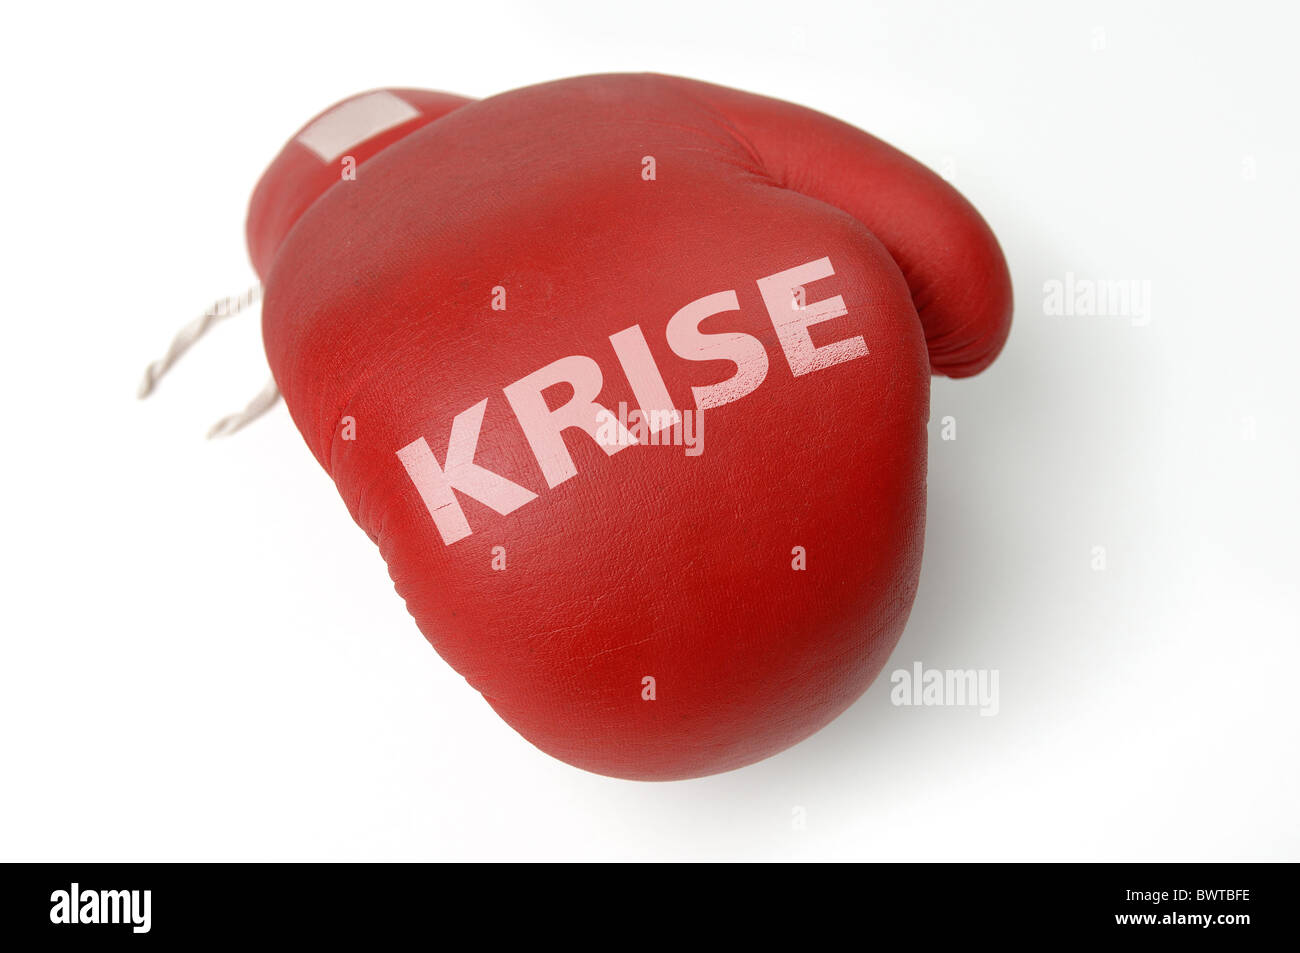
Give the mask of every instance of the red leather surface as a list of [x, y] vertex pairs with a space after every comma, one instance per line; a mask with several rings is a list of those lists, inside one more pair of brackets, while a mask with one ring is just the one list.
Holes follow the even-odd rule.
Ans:
[[[246, 230], [250, 258], [259, 276], [265, 278], [276, 250], [302, 213], [331, 186], [342, 181], [338, 162], [326, 162], [299, 143], [296, 137], [288, 143], [262, 176], [250, 201]], [[348, 151], [359, 165], [400, 139], [456, 108], [472, 100], [444, 93], [407, 89], [388, 90], [416, 109], [421, 115], [405, 123], [366, 140]], [[324, 112], [332, 112], [339, 103]]]
[[[923, 546], [929, 373], [976, 374], [996, 356], [1009, 331], [1012, 289], [997, 241], [972, 207], [938, 177], [871, 136], [805, 108], [701, 83], [655, 75], [606, 75], [559, 81], [468, 103], [441, 97], [441, 117], [392, 130], [369, 150], [355, 180], [331, 182], [287, 146], [253, 196], [248, 243], [265, 282], [264, 333], [269, 362], [295, 422], [358, 523], [378, 545], [397, 588], [424, 635], [509, 724], [542, 750], [584, 769], [631, 779], [676, 779], [732, 769], [771, 755], [815, 732], [851, 704], [879, 672], [902, 631], [915, 593]], [[640, 444], [610, 452], [577, 427], [561, 435], [576, 474], [551, 486], [557, 463], [537, 456], [504, 389], [556, 361], [583, 354], [601, 369], [600, 405], [638, 404], [609, 337], [638, 325], [676, 408], [695, 408], [694, 391], [737, 376], [723, 336], [739, 332], [760, 341], [768, 365], [761, 383], [734, 401], [705, 410], [703, 453]], [[472, 462], [536, 496], [504, 515], [459, 490], [454, 495], [470, 534], [448, 543], [398, 453], [420, 438], [447, 469], [453, 420], [486, 400]], [[840, 295], [848, 312], [807, 329], [823, 366], [795, 375], [757, 280], [827, 257], [835, 273], [806, 284], [808, 304]], [[682, 307], [728, 290], [738, 306], [699, 323], [721, 359], [685, 359], [669, 344], [665, 327]], [[829, 364], [833, 343], [860, 338], [867, 353]], [[576, 393], [560, 383], [542, 398], [555, 411]], [[505, 288], [506, 310], [492, 310], [495, 288]], [[792, 568], [795, 546], [806, 552], [806, 570]], [[655, 700], [643, 699], [644, 677], [655, 678]], [[494, 547], [504, 547], [506, 569], [493, 568]], [[655, 179], [643, 178], [644, 157], [654, 156]]]

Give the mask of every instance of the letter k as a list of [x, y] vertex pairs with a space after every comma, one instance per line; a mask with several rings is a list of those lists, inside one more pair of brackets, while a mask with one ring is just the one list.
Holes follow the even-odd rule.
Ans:
[[424, 437], [420, 437], [396, 452], [447, 546], [471, 534], [472, 531], [453, 491], [457, 490], [503, 515], [510, 513], [537, 497], [535, 493], [473, 462], [487, 403], [486, 399], [454, 417], [444, 467], [440, 467]]

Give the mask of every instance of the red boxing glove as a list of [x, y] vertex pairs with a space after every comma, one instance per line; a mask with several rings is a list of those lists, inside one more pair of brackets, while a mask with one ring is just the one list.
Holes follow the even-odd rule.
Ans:
[[399, 89], [359, 95], [320, 115], [286, 146], [257, 186], [248, 217], [248, 246], [265, 287], [264, 337], [271, 368], [295, 422], [359, 524], [375, 542], [422, 633], [512, 727], [545, 752], [590, 771], [633, 779], [684, 779], [737, 768], [781, 751], [827, 724], [862, 694], [885, 663], [903, 628], [917, 587], [924, 530], [929, 373], [970, 376], [993, 361], [1009, 333], [1012, 287], [997, 241], [977, 212], [939, 177], [870, 135], [797, 105], [658, 74], [567, 79], [479, 100]]

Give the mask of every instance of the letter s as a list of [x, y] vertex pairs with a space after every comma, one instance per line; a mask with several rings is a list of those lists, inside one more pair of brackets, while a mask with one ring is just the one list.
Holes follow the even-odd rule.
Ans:
[[697, 408], [703, 410], [721, 406], [734, 401], [750, 393], [764, 381], [768, 370], [768, 356], [760, 340], [752, 335], [736, 332], [708, 334], [700, 332], [698, 326], [706, 318], [722, 312], [740, 310], [735, 290], [727, 290], [698, 299], [683, 307], [670, 319], [666, 331], [667, 342], [675, 354], [691, 361], [730, 360], [736, 364], [738, 370], [731, 378], [711, 385], [692, 388]]

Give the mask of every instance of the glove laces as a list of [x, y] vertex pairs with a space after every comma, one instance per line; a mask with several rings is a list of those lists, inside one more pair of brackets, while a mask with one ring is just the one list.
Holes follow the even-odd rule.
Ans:
[[[138, 390], [138, 397], [143, 400], [153, 393], [162, 377], [166, 375], [180, 358], [216, 324], [251, 307], [260, 301], [262, 289], [259, 283], [238, 295], [219, 299], [206, 309], [202, 315], [187, 324], [176, 334], [164, 355], [147, 366]], [[242, 410], [224, 417], [211, 427], [206, 435], [209, 439], [232, 435], [270, 410], [279, 401], [280, 393], [272, 378], [257, 395]]]

